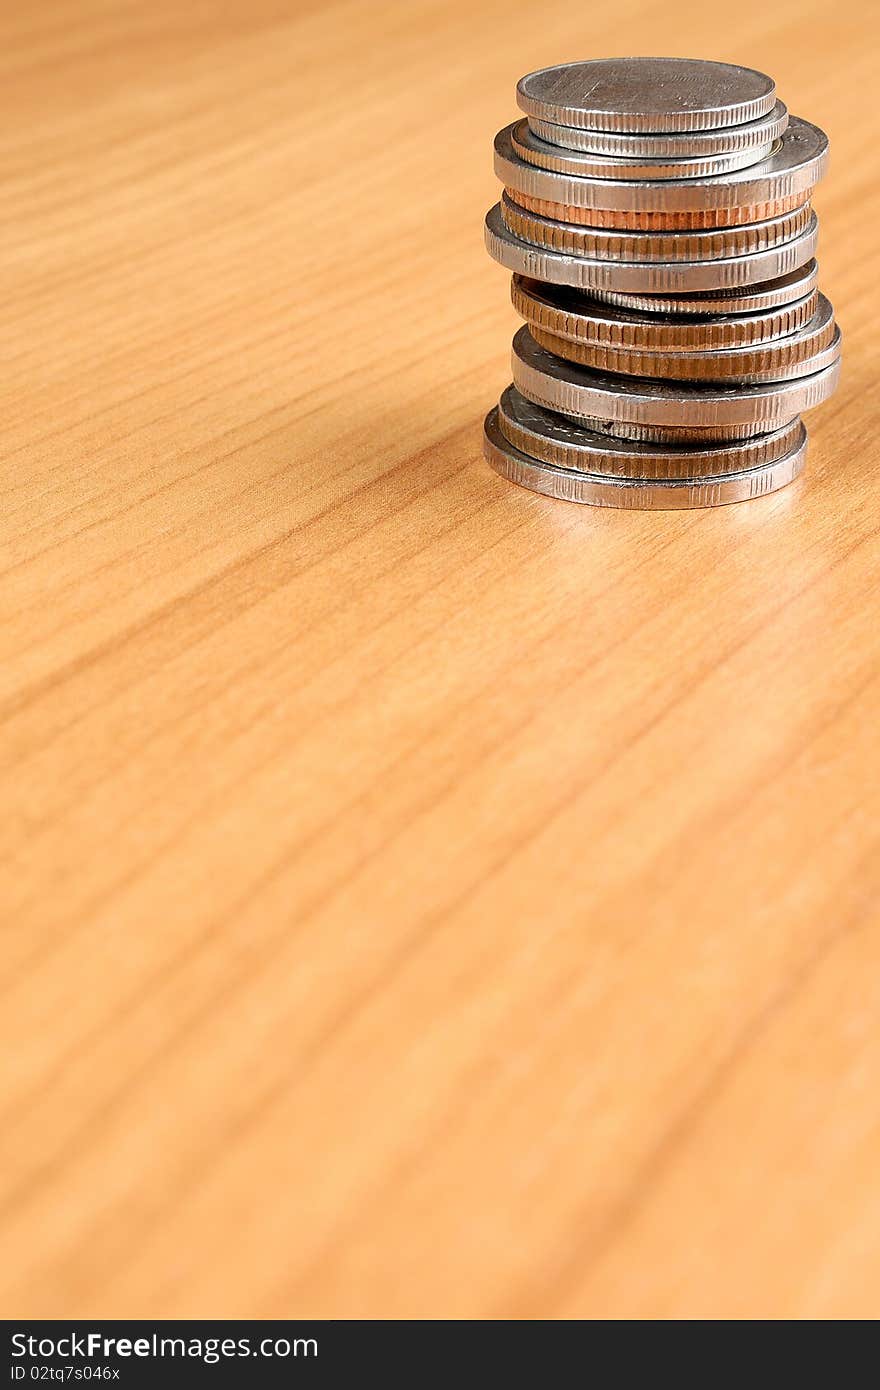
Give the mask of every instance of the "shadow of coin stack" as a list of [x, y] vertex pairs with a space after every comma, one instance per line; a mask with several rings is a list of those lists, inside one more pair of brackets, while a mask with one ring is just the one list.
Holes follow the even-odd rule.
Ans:
[[518, 104], [527, 115], [496, 135], [494, 165], [505, 191], [485, 220], [489, 254], [512, 272], [512, 302], [525, 323], [512, 340], [513, 381], [485, 422], [486, 459], [501, 475], [542, 494], [598, 505], [655, 508], [706, 506], [754, 498], [790, 483], [803, 467], [807, 435], [799, 415], [831, 395], [838, 379], [841, 337], [829, 301], [817, 290], [817, 220], [809, 201], [826, 162], [828, 139], [820, 129], [788, 113], [769, 77], [751, 69], [700, 60], [629, 58], [575, 63], [532, 72], [517, 84]]

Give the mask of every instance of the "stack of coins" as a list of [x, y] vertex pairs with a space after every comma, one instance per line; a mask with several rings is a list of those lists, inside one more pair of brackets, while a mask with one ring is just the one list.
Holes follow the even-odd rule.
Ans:
[[520, 79], [516, 97], [527, 117], [503, 129], [495, 139], [495, 168], [505, 190], [486, 218], [486, 245], [492, 257], [513, 272], [511, 299], [526, 325], [513, 337], [513, 380], [484, 424], [485, 456], [499, 473], [538, 492], [579, 502], [628, 507], [692, 507], [732, 502], [766, 494], [790, 482], [803, 468], [807, 435], [799, 415], [832, 394], [839, 374], [840, 336], [829, 301], [817, 290], [817, 220], [809, 201], [827, 159], [827, 137], [816, 127], [788, 113], [769, 77], [754, 70], [699, 59], [630, 58], [582, 62], [540, 70]]

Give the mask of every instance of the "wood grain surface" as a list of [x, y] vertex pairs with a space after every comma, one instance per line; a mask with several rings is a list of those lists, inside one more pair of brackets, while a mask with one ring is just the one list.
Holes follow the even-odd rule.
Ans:
[[[698, 3], [367, 2], [52, 0], [4, 10], [2, 544], [0, 667], [3, 934], [2, 1305], [6, 1316], [250, 1316], [538, 1318], [866, 1318], [880, 1314], [880, 692], [876, 6], [793, 0]], [[627, 52], [709, 55], [770, 70], [790, 108], [829, 130], [832, 164], [819, 193], [821, 279], [845, 332], [842, 388], [811, 417], [807, 475], [784, 494], [708, 513], [627, 514], [554, 503], [503, 483], [480, 460], [480, 420], [508, 380], [509, 280], [482, 250], [494, 131], [514, 117], [516, 77], [549, 61]]]

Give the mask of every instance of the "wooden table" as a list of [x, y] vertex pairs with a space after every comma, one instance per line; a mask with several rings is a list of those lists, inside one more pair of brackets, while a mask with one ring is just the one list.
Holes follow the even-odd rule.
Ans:
[[[518, 1318], [853, 1318], [880, 1313], [880, 699], [876, 8], [789, 0], [739, 3], [729, 28], [711, 4], [360, 3], [54, 0], [6, 10], [4, 46], [2, 709], [5, 1095], [2, 1283], [6, 1316], [316, 1316]], [[811, 419], [808, 475], [784, 494], [713, 513], [626, 514], [555, 503], [502, 483], [480, 460], [480, 420], [508, 379], [509, 283], [481, 247], [481, 217], [496, 195], [490, 140], [513, 115], [515, 78], [548, 61], [618, 52], [682, 52], [744, 62], [773, 72], [786, 102], [830, 131], [833, 165], [819, 193], [822, 280], [846, 333], [843, 386]]]

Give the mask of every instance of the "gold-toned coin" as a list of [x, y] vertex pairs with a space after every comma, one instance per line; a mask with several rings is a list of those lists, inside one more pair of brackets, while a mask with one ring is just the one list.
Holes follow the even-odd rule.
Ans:
[[783, 338], [798, 331], [813, 317], [819, 301], [817, 289], [796, 301], [753, 313], [707, 316], [663, 314], [619, 309], [572, 289], [513, 275], [510, 296], [515, 309], [531, 327], [574, 342], [631, 351], [672, 353], [703, 352], [750, 346]]
[[620, 373], [629, 376], [698, 381], [731, 381], [751, 383], [786, 380], [813, 373], [830, 364], [825, 358], [836, 332], [832, 306], [825, 296], [820, 294], [815, 313], [805, 325], [793, 334], [771, 342], [724, 349], [680, 351], [647, 350], [571, 340], [551, 333], [536, 325], [530, 325], [532, 336], [546, 350], [569, 361], [603, 372]]

